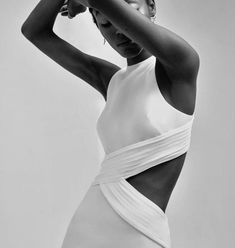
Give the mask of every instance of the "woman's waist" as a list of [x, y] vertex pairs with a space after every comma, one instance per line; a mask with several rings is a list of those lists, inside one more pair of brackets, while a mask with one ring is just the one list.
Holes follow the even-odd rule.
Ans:
[[186, 157], [186, 153], [185, 153], [175, 158], [152, 167], [140, 173], [124, 179], [149, 199], [159, 206], [164, 212], [166, 208], [171, 194], [179, 177], [182, 168]]
[[127, 178], [140, 173], [150, 168], [165, 162], [176, 158], [185, 153], [188, 149], [190, 145], [190, 130], [185, 129], [174, 133], [168, 133], [141, 141], [121, 148], [104, 156], [99, 173], [95, 179], [95, 183], [105, 183], [117, 181], [121, 178]]

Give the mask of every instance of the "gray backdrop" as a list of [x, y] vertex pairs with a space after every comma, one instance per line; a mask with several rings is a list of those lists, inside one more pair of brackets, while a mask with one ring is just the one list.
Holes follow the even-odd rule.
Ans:
[[[47, 57], [22, 36], [20, 27], [39, 0], [12, 0], [2, 2], [0, 19], [1, 31], [1, 48], [0, 119], [0, 247], [9, 248], [60, 248], [71, 217], [99, 169], [99, 164], [104, 154], [95, 129], [96, 121], [105, 104], [102, 96], [86, 83], [68, 72]], [[185, 38], [200, 54], [201, 64], [198, 80], [196, 114], [192, 135], [191, 146], [180, 178], [173, 192], [166, 212], [169, 218], [173, 248], [210, 248], [232, 247], [234, 231], [234, 172], [233, 154], [235, 120], [234, 115], [234, 57], [235, 51], [234, 18], [234, 1], [230, 0], [225, 1], [199, 0], [195, 1], [181, 0], [158, 1], [158, 22]], [[84, 52], [106, 59], [123, 67], [127, 62], [107, 44], [104, 46], [102, 37], [94, 24], [89, 13], [85, 13], [71, 20], [58, 16], [54, 30], [58, 35]]]

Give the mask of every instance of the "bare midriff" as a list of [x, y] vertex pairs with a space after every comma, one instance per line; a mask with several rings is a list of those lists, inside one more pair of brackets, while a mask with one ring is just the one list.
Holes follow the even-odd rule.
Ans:
[[136, 175], [126, 178], [126, 181], [131, 184], [134, 188], [161, 208], [165, 212], [169, 199], [181, 172], [185, 159], [187, 152], [178, 157], [152, 167]]

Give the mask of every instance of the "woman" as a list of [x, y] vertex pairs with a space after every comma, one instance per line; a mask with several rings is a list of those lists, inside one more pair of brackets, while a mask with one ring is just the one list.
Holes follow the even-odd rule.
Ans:
[[[196, 83], [199, 67], [199, 57], [195, 50], [184, 40], [169, 30], [153, 22], [156, 12], [155, 0], [70, 0], [66, 2], [62, 0], [41, 0], [26, 20], [22, 27], [22, 34], [43, 52], [66, 69], [88, 83], [101, 93], [107, 102], [104, 109], [97, 122], [97, 130], [105, 151], [105, 155], [99, 172], [72, 218], [63, 243], [63, 248], [95, 248], [99, 247], [126, 248], [132, 248], [171, 247], [170, 233], [167, 218], [165, 211], [170, 197], [181, 171], [190, 143], [196, 96]], [[72, 18], [88, 9], [92, 15], [95, 23], [103, 36], [116, 51], [127, 60], [127, 66], [123, 68], [101, 59], [84, 53], [74, 47], [56, 35], [53, 31], [53, 26], [58, 13]]]

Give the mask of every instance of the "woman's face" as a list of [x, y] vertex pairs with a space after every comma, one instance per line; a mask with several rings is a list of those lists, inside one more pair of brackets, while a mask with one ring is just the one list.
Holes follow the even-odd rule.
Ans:
[[[123, 34], [110, 22], [106, 18], [103, 14], [94, 9], [92, 9], [92, 13], [95, 20], [100, 31], [103, 36], [108, 42], [112, 48], [116, 50], [120, 55], [126, 58], [134, 57], [138, 55], [142, 50], [142, 49], [138, 44], [131, 40]], [[127, 2], [130, 6], [134, 8], [144, 15], [150, 19], [151, 17], [149, 2], [153, 2], [152, 1], [146, 0], [122, 0]]]

